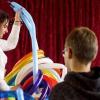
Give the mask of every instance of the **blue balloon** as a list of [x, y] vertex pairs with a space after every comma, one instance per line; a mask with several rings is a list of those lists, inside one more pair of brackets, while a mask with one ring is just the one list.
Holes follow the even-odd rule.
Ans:
[[34, 81], [36, 76], [37, 76], [38, 72], [38, 55], [37, 51], [38, 49], [38, 45], [36, 37], [36, 31], [35, 24], [32, 18], [32, 17], [25, 8], [18, 4], [19, 3], [14, 2], [10, 2], [10, 5], [16, 13], [18, 11], [20, 10], [21, 14], [20, 15], [22, 16], [20, 16], [22, 20], [25, 24], [29, 31], [31, 38], [32, 43], [32, 47], [33, 61], [34, 62], [33, 69], [33, 73]]
[[[38, 45], [36, 37], [36, 31], [35, 24], [32, 18], [32, 17], [25, 8], [18, 4], [19, 3], [14, 2], [10, 2], [10, 5], [16, 13], [18, 11], [20, 10], [21, 14], [20, 15], [21, 19], [25, 24], [27, 28], [29, 31], [31, 37], [32, 43], [32, 47], [33, 61], [34, 62], [33, 69], [33, 75], [34, 79], [33, 77], [34, 81], [34, 90], [32, 87], [33, 90], [30, 92], [35, 91], [33, 92], [37, 91], [38, 86], [39, 86], [42, 81], [43, 80], [38, 79], [40, 78], [39, 74], [40, 75], [38, 72], [39, 71], [38, 68], [38, 56], [37, 52], [38, 48]], [[42, 92], [42, 94], [40, 98], [40, 100], [41, 100], [46, 97], [47, 97], [48, 93], [48, 91], [50, 91], [48, 84], [46, 82], [45, 87]], [[57, 76], [58, 80], [59, 78], [56, 73], [56, 71], [55, 73], [52, 69], [51, 71]], [[21, 90], [18, 91], [22, 94]], [[43, 76], [41, 73], [41, 79]], [[47, 98], [46, 100], [48, 100]]]
[[[17, 100], [23, 100], [21, 97], [17, 97], [17, 96], [22, 96], [18, 92], [19, 92], [19, 90], [15, 90], [15, 91], [0, 91], [0, 100], [3, 100], [6, 99], [6, 100], [10, 100], [10, 97], [12, 97], [12, 100], [16, 100], [17, 99]], [[24, 100], [36, 100], [32, 96], [29, 95], [27, 93], [23, 92], [23, 90], [22, 91], [23, 92], [23, 98], [24, 98]], [[18, 94], [17, 94], [18, 93]]]
[[22, 89], [20, 88], [19, 87], [16, 91], [17, 99], [20, 100], [24, 100], [24, 95], [23, 97], [24, 94]]

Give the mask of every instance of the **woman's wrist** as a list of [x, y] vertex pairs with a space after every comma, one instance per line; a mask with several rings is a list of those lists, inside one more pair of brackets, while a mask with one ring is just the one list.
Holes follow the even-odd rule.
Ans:
[[15, 20], [15, 22], [22, 22], [19, 20]]
[[15, 20], [14, 23], [16, 25], [20, 25], [21, 23], [21, 21], [19, 21]]

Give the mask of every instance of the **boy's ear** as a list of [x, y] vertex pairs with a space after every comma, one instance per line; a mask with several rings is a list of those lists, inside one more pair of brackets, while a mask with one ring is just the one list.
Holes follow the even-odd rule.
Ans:
[[72, 57], [72, 49], [70, 48], [68, 48], [68, 56], [70, 60]]

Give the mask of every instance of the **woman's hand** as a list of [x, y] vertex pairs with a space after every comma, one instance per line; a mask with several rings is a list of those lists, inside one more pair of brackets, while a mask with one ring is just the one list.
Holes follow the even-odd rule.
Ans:
[[16, 89], [22, 86], [19, 85], [15, 85], [17, 86], [13, 86], [12, 85], [11, 90], [18, 90]]
[[21, 11], [19, 11], [15, 13], [15, 19], [14, 24], [19, 25], [21, 25], [20, 12]]

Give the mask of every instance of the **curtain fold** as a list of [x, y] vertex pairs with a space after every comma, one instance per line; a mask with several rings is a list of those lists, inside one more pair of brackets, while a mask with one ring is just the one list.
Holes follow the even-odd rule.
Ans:
[[[30, 13], [32, 16], [35, 22], [36, 28], [37, 38], [39, 46], [39, 48], [44, 50], [46, 56], [51, 58], [54, 62], [57, 62], [64, 63], [62, 55], [62, 51], [64, 48], [64, 44], [65, 38], [73, 28], [80, 26], [86, 26], [93, 30], [96, 34], [98, 38], [100, 45], [100, 0], [15, 0], [15, 2], [17, 2], [24, 6]], [[6, 67], [8, 72], [10, 71], [15, 63], [26, 54], [31, 51], [31, 39], [25, 26], [26, 25], [22, 25], [21, 31], [20, 33], [20, 37], [17, 48], [14, 50], [7, 52], [6, 53], [8, 57], [8, 62]], [[1, 0], [0, 3], [0, 9], [3, 9], [9, 13], [11, 17], [14, 16], [14, 13], [7, 3], [7, 0]], [[99, 62], [100, 56], [100, 49], [99, 49], [97, 58], [96, 59], [93, 63], [93, 67], [95, 65], [100, 65], [100, 60]]]

